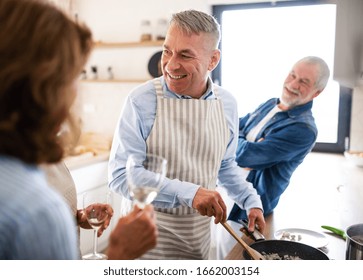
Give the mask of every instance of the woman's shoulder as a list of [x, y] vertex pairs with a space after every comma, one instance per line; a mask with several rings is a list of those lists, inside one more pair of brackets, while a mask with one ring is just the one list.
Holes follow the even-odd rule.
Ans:
[[1, 163], [0, 172], [0, 176], [2, 195], [2, 203], [9, 204], [6, 206], [14, 209], [12, 210], [22, 209], [29, 213], [33, 211], [38, 211], [43, 208], [47, 210], [47, 207], [56, 206], [62, 208], [67, 207], [66, 203], [60, 195], [49, 186], [46, 180], [46, 176], [44, 171], [36, 165], [24, 163], [15, 159], [6, 159], [7, 165], [5, 166]]
[[[12, 236], [2, 236], [8, 242], [7, 247], [12, 248], [15, 241], [19, 247], [12, 257], [17, 258], [16, 254], [20, 254], [22, 258], [77, 258], [77, 234], [74, 220], [69, 207], [62, 197], [55, 191], [48, 186], [44, 173], [40, 168], [35, 165], [30, 165], [17, 160], [7, 160], [8, 166], [5, 167], [0, 163], [0, 190], [3, 194], [0, 198], [0, 213], [11, 213], [11, 215], [1, 215], [0, 219], [1, 227], [7, 229], [7, 232], [12, 232]], [[58, 247], [64, 247], [60, 250], [64, 253], [60, 256], [56, 251]], [[34, 248], [32, 255], [27, 255], [29, 248]], [[25, 251], [20, 247], [26, 243], [28, 247]], [[33, 240], [35, 244], [28, 244], [29, 240]], [[64, 244], [64, 240], [68, 240], [67, 244]]]

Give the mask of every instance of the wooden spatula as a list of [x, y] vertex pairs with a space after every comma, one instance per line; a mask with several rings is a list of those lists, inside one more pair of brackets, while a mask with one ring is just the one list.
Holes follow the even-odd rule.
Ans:
[[247, 252], [250, 257], [254, 260], [264, 260], [265, 258], [265, 257], [261, 255], [262, 254], [252, 248], [239, 237], [232, 228], [227, 222], [221, 222], [221, 223], [225, 228], [236, 240]]

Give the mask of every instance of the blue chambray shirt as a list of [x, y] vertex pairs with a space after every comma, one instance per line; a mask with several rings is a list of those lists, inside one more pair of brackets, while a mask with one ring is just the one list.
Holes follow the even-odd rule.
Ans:
[[[123, 194], [124, 197], [130, 198], [126, 180], [125, 167], [128, 156], [133, 153], [146, 154], [146, 140], [149, 135], [154, 123], [156, 112], [156, 92], [154, 86], [153, 81], [151, 80], [135, 88], [129, 95], [125, 103], [116, 128], [110, 154], [109, 165], [109, 187], [114, 191]], [[216, 85], [213, 86], [217, 88], [218, 96], [223, 102], [226, 121], [230, 131], [230, 140], [225, 152], [218, 175], [218, 179], [225, 187], [229, 193], [230, 197], [245, 209], [256, 208], [262, 208], [261, 202], [254, 188], [244, 180], [240, 169], [237, 165], [235, 159], [238, 137], [238, 116], [236, 100], [231, 93]], [[188, 182], [166, 178], [156, 198], [153, 203], [155, 207], [168, 208], [173, 208], [181, 205], [192, 207], [192, 203], [199, 186], [192, 182]], [[165, 98], [191, 98], [187, 96], [182, 96], [172, 92], [168, 88], [162, 76], [161, 79]], [[211, 79], [209, 77], [207, 90], [201, 99], [215, 99], [216, 96], [213, 90]]]
[[[260, 142], [250, 142], [246, 140], [246, 136], [251, 129], [258, 124], [269, 111], [279, 103], [279, 98], [272, 98], [260, 106], [252, 113], [247, 114], [239, 120], [239, 133], [238, 146], [236, 154], [236, 159], [239, 166], [252, 168], [246, 180], [251, 182], [261, 197], [265, 215], [270, 214], [276, 206], [282, 193], [285, 191], [288, 186], [293, 173], [313, 147], [316, 140], [318, 131], [313, 117], [312, 110], [313, 100], [307, 103], [287, 111], [278, 112], [261, 130], [257, 136], [256, 141], [261, 138], [265, 139]], [[246, 213], [235, 204], [228, 219], [236, 221], [240, 219], [246, 219]]]
[[67, 260], [80, 259], [79, 252], [78, 236], [76, 222], [69, 207], [64, 200], [58, 193], [48, 186], [44, 172], [35, 165], [25, 163], [13, 157], [5, 156], [0, 154], [0, 259], [15, 260]]

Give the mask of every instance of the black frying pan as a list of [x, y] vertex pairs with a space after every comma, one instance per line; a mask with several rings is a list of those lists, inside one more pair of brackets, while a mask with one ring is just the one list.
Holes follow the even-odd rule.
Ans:
[[[263, 235], [260, 233], [260, 239], [254, 243], [249, 246], [263, 254], [278, 254], [281, 259], [284, 259], [284, 256], [289, 256], [289, 258], [296, 257], [300, 259], [307, 260], [329, 260], [329, 257], [322, 251], [314, 247], [305, 244], [292, 241], [282, 240], [267, 240], [263, 239]], [[243, 250], [243, 255], [244, 259], [251, 259], [247, 252]], [[248, 233], [248, 228], [246, 223], [242, 222], [243, 225]], [[249, 234], [255, 241], [256, 239], [255, 235]]]
[[[311, 246], [305, 244], [292, 241], [282, 240], [264, 240], [258, 241], [249, 246], [264, 255], [267, 254], [278, 254], [280, 259], [286, 259], [285, 257], [286, 255], [290, 259], [294, 257], [298, 257], [299, 259], [308, 260], [329, 260], [329, 257], [325, 253], [318, 249]], [[246, 259], [251, 259], [247, 252], [243, 250], [243, 257]]]

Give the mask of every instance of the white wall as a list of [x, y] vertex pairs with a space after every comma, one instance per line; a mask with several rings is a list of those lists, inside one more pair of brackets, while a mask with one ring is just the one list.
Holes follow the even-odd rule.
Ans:
[[181, 1], [175, 0], [75, 0], [74, 9], [78, 14], [80, 19], [86, 21], [92, 29], [96, 40], [111, 41], [134, 41], [139, 39], [140, 33], [140, 24], [142, 19], [150, 19], [155, 25], [157, 18], [169, 18], [172, 13], [182, 10], [189, 9], [196, 9], [210, 13], [212, 5], [225, 4], [248, 3], [265, 2], [268, 0], [249, 0], [245, 1], [237, 0], [185, 0]]
[[[140, 24], [143, 19], [148, 19], [155, 25], [158, 18], [169, 18], [171, 14], [178, 11], [192, 8], [211, 13], [212, 5], [225, 4], [267, 2], [262, 0], [250, 0], [246, 1], [232, 0], [186, 0], [180, 1], [162, 0], [76, 0], [73, 13], [77, 12], [79, 20], [86, 22], [93, 32], [95, 39], [107, 42], [121, 42], [138, 41], [141, 34]], [[104, 84], [82, 83], [80, 87], [80, 95], [82, 112], [84, 123], [84, 130], [104, 133], [112, 135], [120, 112], [127, 94], [136, 84]], [[105, 77], [107, 67], [112, 66], [115, 72], [115, 77], [120, 78], [149, 79], [151, 77], [147, 69], [148, 59], [156, 52], [162, 48], [153, 47], [149, 48], [101, 50], [97, 49], [93, 52], [86, 69], [89, 70], [90, 65], [98, 65], [101, 77]], [[363, 85], [354, 89], [353, 100], [351, 134], [351, 149], [363, 151]]]
[[143, 19], [150, 19], [153, 25], [159, 17], [168, 18], [170, 14], [181, 9], [194, 8], [204, 10], [208, 8], [205, 1], [186, 0], [182, 1], [156, 0], [151, 1], [145, 0], [77, 0], [78, 12], [80, 20], [85, 20], [92, 29], [96, 40], [109, 41], [135, 41], [139, 40], [140, 34], [140, 24]]

